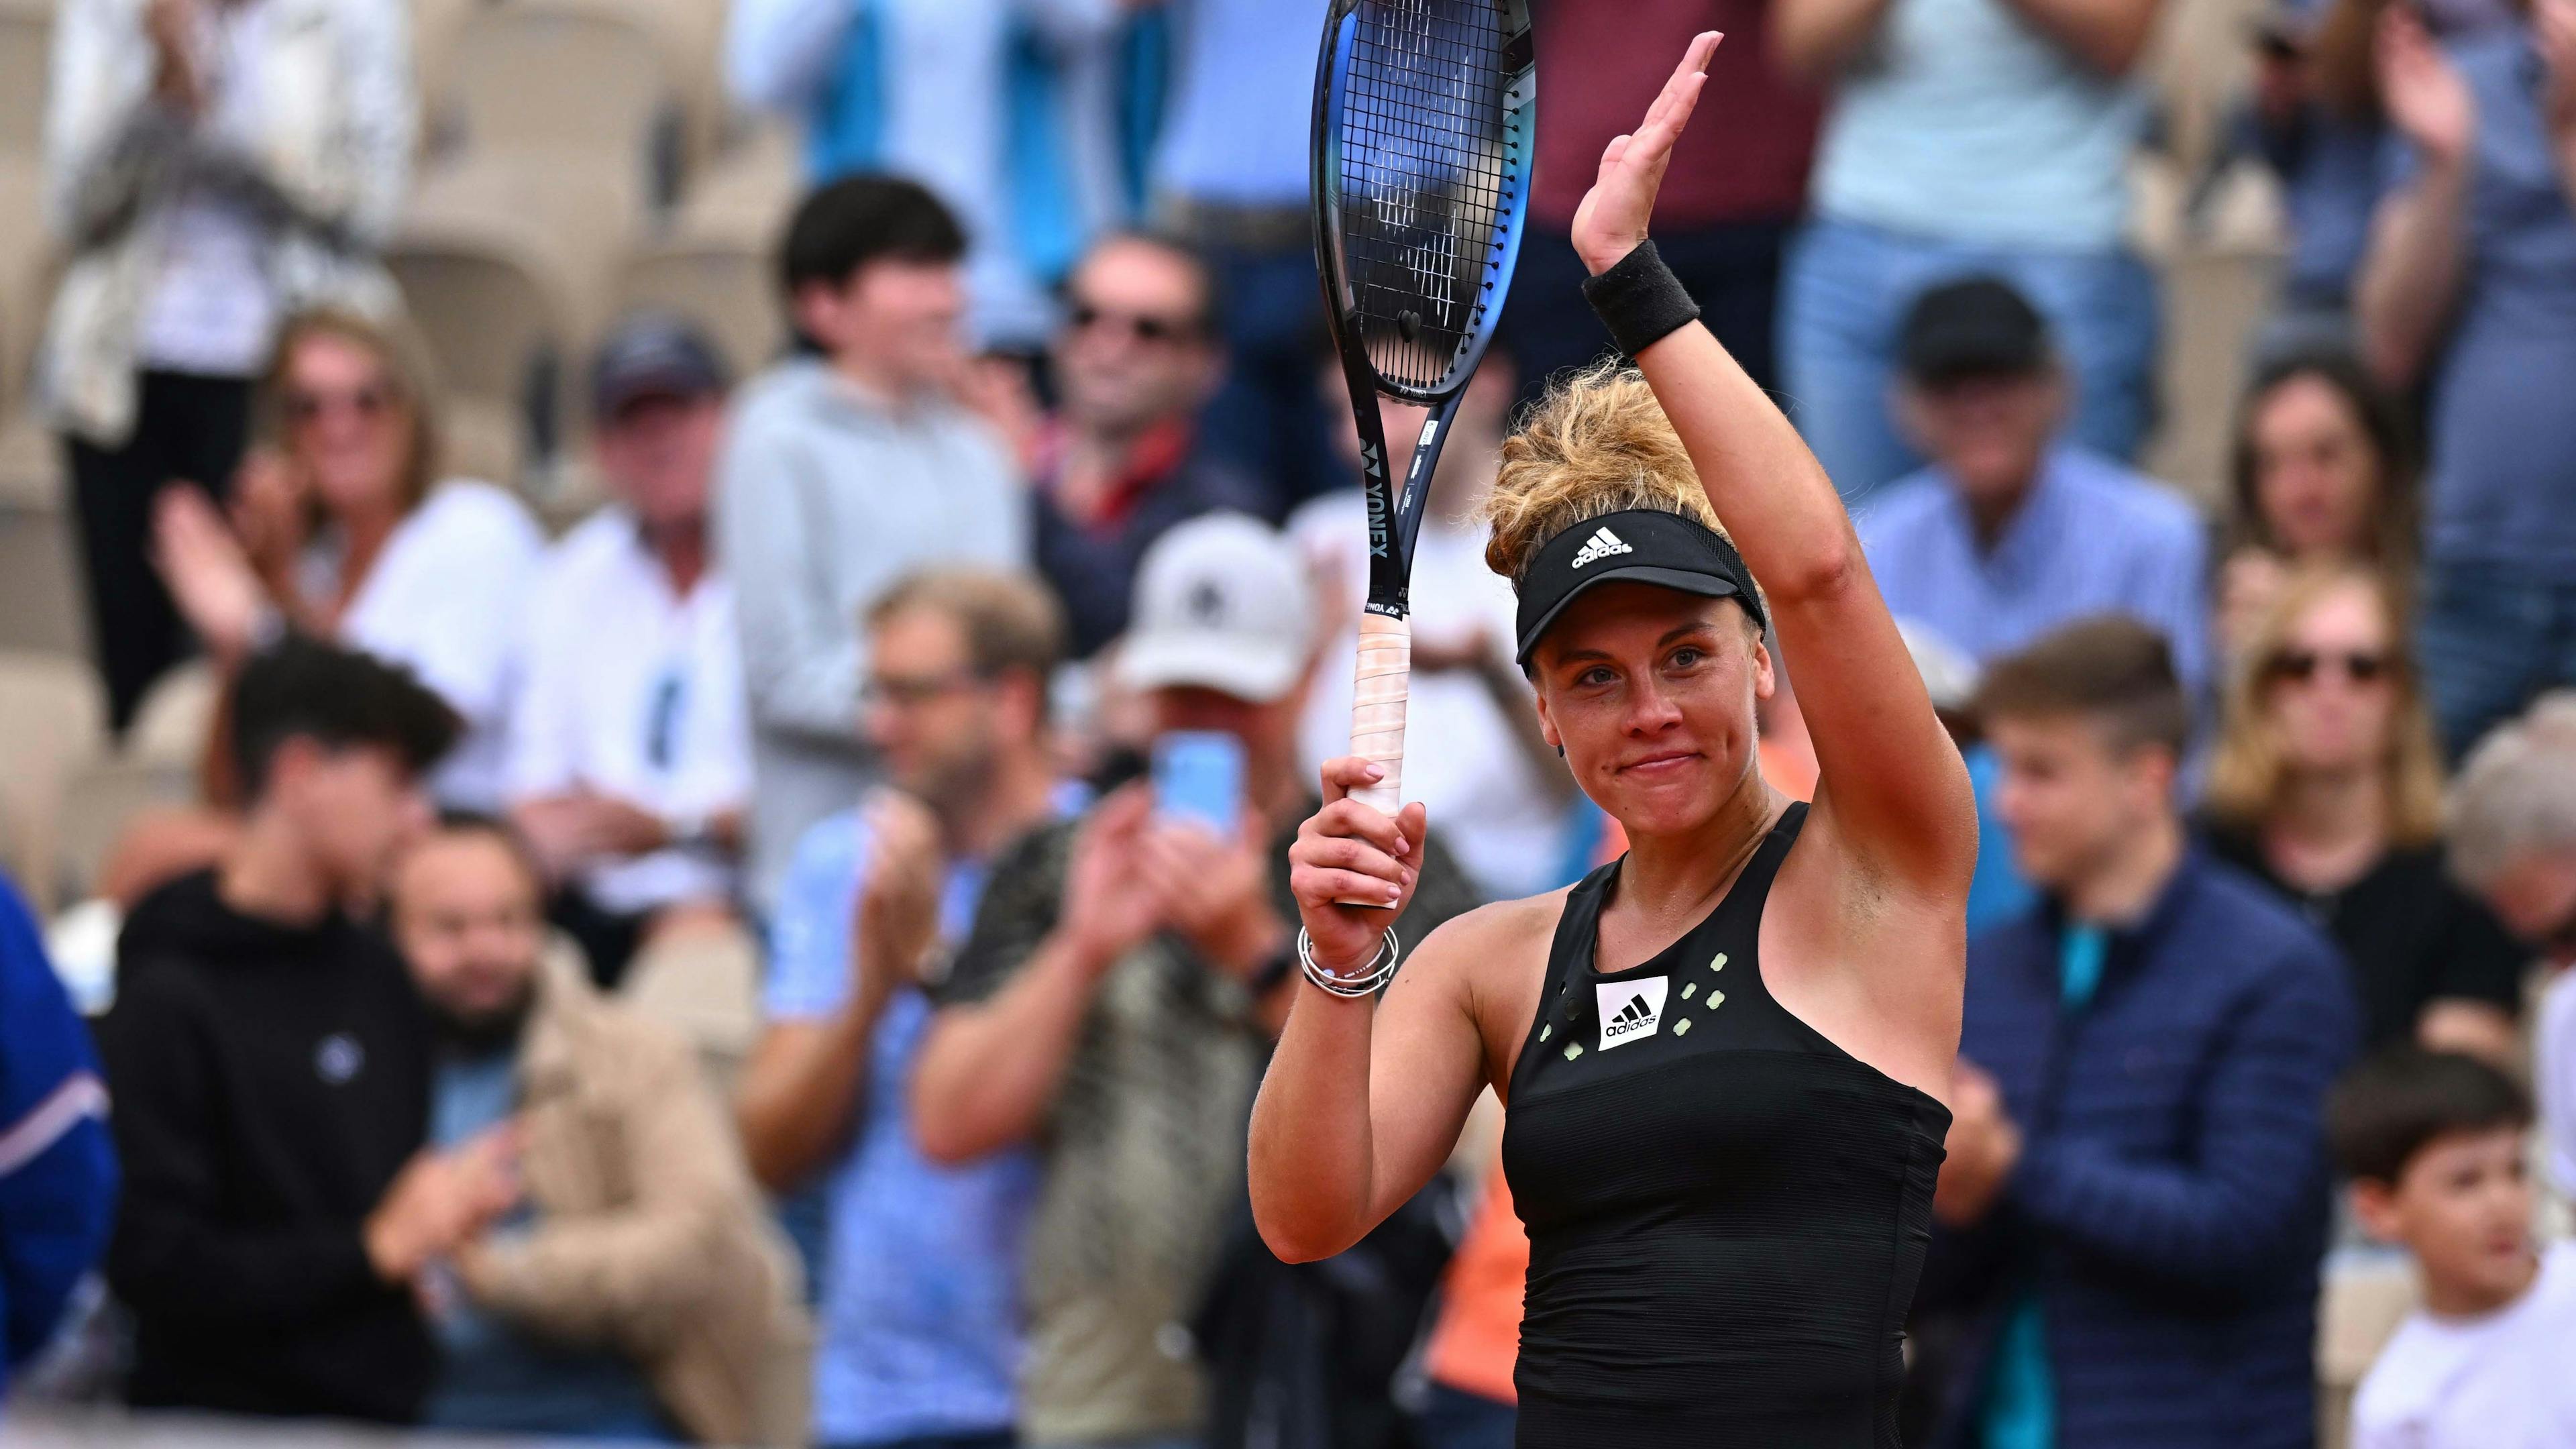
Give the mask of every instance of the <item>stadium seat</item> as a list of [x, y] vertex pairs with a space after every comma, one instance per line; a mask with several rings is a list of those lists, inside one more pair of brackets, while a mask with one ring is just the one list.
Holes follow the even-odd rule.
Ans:
[[727, 1099], [761, 1027], [758, 1003], [761, 960], [758, 942], [744, 929], [691, 926], [666, 932], [641, 950], [629, 967], [618, 994], [630, 1009], [677, 1032], [696, 1049], [710, 1084]]
[[105, 703], [101, 684], [87, 662], [63, 656], [16, 651], [0, 653], [0, 739], [9, 743], [0, 753], [0, 859], [41, 915], [52, 910], [60, 883], [56, 865], [65, 804], [73, 778], [105, 752]]
[[[78, 773], [68, 784], [55, 855], [64, 903], [97, 895], [111, 854], [141, 817], [158, 812], [178, 811], [190, 806], [196, 797], [197, 770], [123, 757], [97, 760]], [[134, 870], [130, 854], [124, 870]]]
[[0, 504], [0, 650], [27, 650], [78, 659], [87, 657], [87, 627], [69, 513], [58, 507], [31, 509]]
[[0, 0], [0, 157], [34, 163], [40, 155], [51, 40], [51, 4], [46, 0]]
[[804, 186], [794, 130], [778, 121], [738, 118], [728, 144], [690, 187], [672, 227], [675, 236], [704, 240], [722, 239], [765, 250], [783, 228]]
[[574, 344], [567, 300], [569, 289], [554, 268], [546, 242], [504, 216], [415, 214], [385, 257], [438, 366], [447, 404], [450, 470], [516, 483], [524, 472], [522, 461], [545, 457], [559, 434], [564, 366]]
[[628, 261], [621, 288], [620, 310], [649, 307], [671, 311], [695, 321], [716, 342], [737, 377], [746, 376], [777, 356], [787, 336], [766, 247], [708, 239], [672, 241], [646, 247]]
[[61, 514], [68, 507], [68, 487], [61, 441], [28, 406], [0, 410], [0, 460], [0, 509], [46, 517]]
[[639, 183], [646, 170], [653, 127], [677, 101], [676, 87], [666, 76], [662, 50], [652, 32], [635, 18], [600, 7], [540, 0], [516, 0], [510, 4], [481, 6], [471, 13], [456, 33], [446, 94], [456, 108], [462, 146], [469, 152], [512, 152], [577, 157], [584, 166], [632, 166]]

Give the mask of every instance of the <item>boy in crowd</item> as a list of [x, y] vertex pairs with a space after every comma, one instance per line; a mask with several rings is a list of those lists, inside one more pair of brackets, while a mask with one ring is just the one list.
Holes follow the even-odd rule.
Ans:
[[516, 1197], [507, 1137], [486, 1136], [449, 1153], [425, 1153], [433, 1041], [428, 1017], [389, 941], [359, 921], [373, 906], [393, 858], [431, 819], [421, 780], [459, 735], [459, 718], [410, 675], [366, 656], [293, 637], [246, 663], [234, 685], [225, 732], [249, 803], [239, 835], [214, 868], [170, 882], [134, 907], [118, 945], [118, 998], [100, 1033], [126, 1185], [107, 1260], [109, 1283], [137, 1320], [128, 1398], [137, 1406], [403, 1422], [415, 1418], [431, 1380], [435, 1353], [419, 1307], [423, 1269], [475, 1235]]
[[2534, 1201], [2525, 1163], [2529, 1100], [2512, 1079], [2473, 1057], [2401, 1047], [2365, 1062], [2337, 1089], [2327, 1123], [2359, 1223], [2374, 1237], [2405, 1246], [2417, 1266], [2424, 1304], [2400, 1326], [2359, 1388], [2353, 1409], [2353, 1449], [2547, 1449], [2576, 1443], [2576, 1377], [2568, 1373], [2570, 1346], [2576, 1346], [2576, 1244], [2560, 1244], [2537, 1256], [2531, 1236]]
[[900, 576], [939, 562], [1015, 567], [1025, 560], [1029, 504], [1004, 439], [956, 400], [968, 363], [963, 339], [965, 235], [953, 213], [918, 183], [860, 174], [819, 187], [796, 208], [781, 249], [781, 280], [802, 349], [743, 387], [718, 465], [716, 520], [721, 567], [733, 585], [753, 737], [754, 779], [749, 827], [751, 897], [771, 907], [801, 833], [872, 783], [877, 765], [861, 734], [861, 686], [867, 674], [865, 641], [849, 623]]
[[1925, 1344], [1947, 1343], [1949, 1363], [1924, 1375], [1942, 1397], [1937, 1447], [2054, 1443], [2109, 1449], [2185, 1444], [2298, 1449], [2312, 1442], [2315, 1310], [2331, 1200], [2321, 1121], [2325, 1096], [2359, 1032], [2347, 971], [2328, 941], [2260, 886], [2191, 849], [2173, 798], [2189, 713], [2164, 640], [2136, 621], [2111, 617], [2069, 626], [1989, 669], [1977, 705], [2003, 769], [1998, 801], [2020, 868], [2045, 899], [1971, 940], [1952, 1124], [1933, 1209], [1939, 1225], [1916, 1304]]

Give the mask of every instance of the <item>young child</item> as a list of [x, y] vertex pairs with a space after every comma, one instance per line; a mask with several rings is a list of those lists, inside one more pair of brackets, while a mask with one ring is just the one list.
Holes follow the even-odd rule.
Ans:
[[2476, 1058], [2405, 1047], [2374, 1057], [2348, 1075], [2330, 1103], [2328, 1126], [2361, 1225], [2374, 1237], [2403, 1245], [2418, 1264], [2424, 1304], [2402, 1324], [2361, 1384], [2353, 1408], [2352, 1449], [2535, 1449], [2576, 1444], [2576, 1244], [2560, 1244], [2538, 1257], [2532, 1242], [2533, 1195], [2525, 1164], [2531, 1104], [2517, 1083]]

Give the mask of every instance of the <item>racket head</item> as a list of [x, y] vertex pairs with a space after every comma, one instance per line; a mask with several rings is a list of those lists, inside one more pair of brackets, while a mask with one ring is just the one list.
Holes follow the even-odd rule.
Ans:
[[[1404, 616], [1411, 558], [1433, 467], [1457, 402], [1491, 342], [1513, 275], [1526, 216], [1535, 151], [1535, 58], [1526, 0], [1332, 0], [1323, 34], [1313, 113], [1312, 205], [1315, 245], [1328, 325], [1351, 398], [1358, 430], [1370, 542], [1370, 611]], [[1396, 439], [1413, 453], [1401, 492], [1394, 486], [1377, 398], [1382, 395], [1433, 409], [1421, 437]]]
[[1313, 193], [1316, 246], [1329, 320], [1343, 349], [1365, 358], [1376, 390], [1410, 403], [1433, 406], [1464, 387], [1483, 356], [1501, 314], [1523, 233], [1535, 155], [1535, 53], [1526, 0], [1333, 0], [1325, 29], [1314, 107]]

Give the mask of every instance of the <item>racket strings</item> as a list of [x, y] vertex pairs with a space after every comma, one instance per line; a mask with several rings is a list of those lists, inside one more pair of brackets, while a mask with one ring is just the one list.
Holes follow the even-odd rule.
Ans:
[[1488, 295], [1500, 278], [1502, 232], [1514, 188], [1526, 174], [1528, 138], [1519, 134], [1518, 112], [1506, 106], [1506, 37], [1501, 10], [1492, 0], [1381, 0], [1361, 7], [1353, 40], [1340, 120], [1338, 202], [1346, 273], [1372, 363], [1386, 382], [1429, 392], [1446, 384], [1482, 326]]

